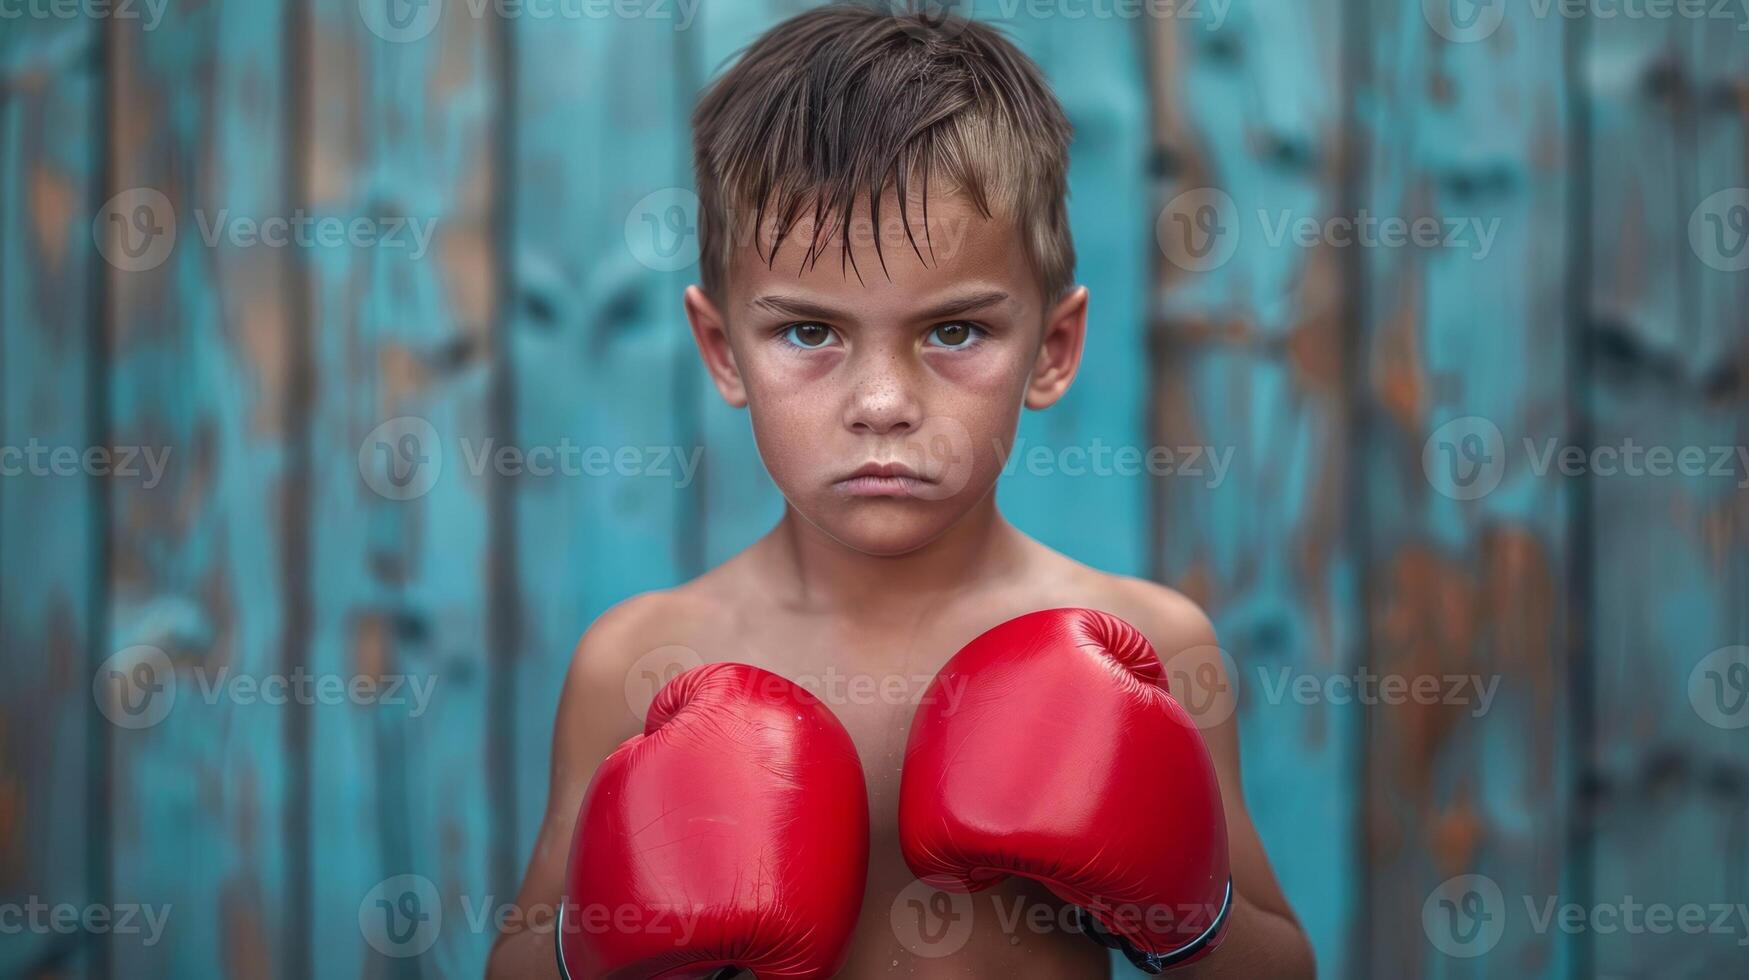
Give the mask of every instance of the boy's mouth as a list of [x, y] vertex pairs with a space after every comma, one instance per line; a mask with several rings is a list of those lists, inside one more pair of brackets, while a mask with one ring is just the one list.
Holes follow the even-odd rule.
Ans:
[[934, 483], [903, 463], [870, 461], [833, 484], [835, 489], [850, 496], [869, 497], [909, 497], [917, 495], [917, 491]]

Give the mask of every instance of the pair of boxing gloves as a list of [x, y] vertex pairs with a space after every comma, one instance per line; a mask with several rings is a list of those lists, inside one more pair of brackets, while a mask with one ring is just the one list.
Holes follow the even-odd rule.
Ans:
[[[933, 681], [914, 718], [902, 770], [899, 828], [904, 858], [919, 879], [941, 889], [976, 893], [1014, 874], [1038, 880], [1074, 908], [1085, 933], [1152, 973], [1202, 957], [1220, 943], [1231, 899], [1224, 815], [1212, 762], [1191, 718], [1169, 694], [1161, 663], [1141, 632], [1112, 615], [1084, 609], [1058, 609], [1022, 615], [979, 636], [949, 661]], [[575, 829], [557, 938], [560, 970], [570, 980], [724, 977], [744, 968], [760, 978], [827, 978], [844, 966], [862, 902], [869, 848], [866, 786], [853, 740], [827, 707], [798, 685], [753, 666], [720, 662], [688, 670], [663, 687], [648, 710], [644, 733], [625, 742], [600, 765], [586, 793]]]

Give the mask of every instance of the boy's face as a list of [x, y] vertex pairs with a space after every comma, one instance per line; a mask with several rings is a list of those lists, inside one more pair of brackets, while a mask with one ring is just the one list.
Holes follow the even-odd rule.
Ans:
[[880, 254], [864, 208], [850, 228], [852, 269], [836, 239], [811, 266], [806, 260], [812, 230], [804, 225], [790, 231], [770, 266], [745, 242], [735, 248], [720, 310], [696, 286], [687, 293], [687, 309], [703, 356], [723, 396], [733, 405], [748, 404], [760, 456], [788, 502], [808, 521], [849, 548], [873, 555], [904, 555], [941, 535], [989, 493], [1012, 446], [1020, 407], [1044, 408], [1066, 391], [1080, 356], [1087, 292], [1080, 288], [1048, 310], [1013, 223], [981, 216], [973, 205], [950, 194], [931, 192], [926, 240], [920, 199], [911, 201], [908, 218], [923, 259], [906, 239], [892, 192], [882, 206]]

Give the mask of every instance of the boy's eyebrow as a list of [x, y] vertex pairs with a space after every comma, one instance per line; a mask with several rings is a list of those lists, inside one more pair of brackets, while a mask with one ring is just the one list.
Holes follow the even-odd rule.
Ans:
[[[837, 320], [845, 318], [840, 311], [799, 298], [777, 294], [768, 294], [754, 299], [750, 305], [764, 309], [780, 316], [802, 319]], [[953, 298], [915, 315], [917, 320], [938, 320], [966, 314], [1002, 303], [1009, 298], [1009, 294], [1001, 290], [988, 290]]]
[[977, 311], [1002, 303], [1009, 298], [1009, 294], [1000, 290], [988, 290], [949, 300], [921, 313], [917, 319], [930, 320], [945, 319]]

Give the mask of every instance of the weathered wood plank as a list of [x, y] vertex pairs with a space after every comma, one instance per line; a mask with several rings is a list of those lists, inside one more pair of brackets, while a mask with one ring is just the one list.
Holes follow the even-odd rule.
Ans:
[[[1567, 481], [1537, 474], [1525, 447], [1567, 439], [1570, 423], [1564, 274], [1570, 249], [1565, 222], [1573, 151], [1564, 141], [1569, 109], [1563, 73], [1565, 20], [1514, 7], [1452, 7], [1480, 17], [1454, 25], [1438, 5], [1373, 3], [1352, 8], [1372, 25], [1363, 90], [1356, 93], [1366, 144], [1367, 191], [1361, 204], [1376, 219], [1435, 220], [1429, 242], [1364, 248], [1366, 407], [1364, 457], [1369, 667], [1382, 675], [1442, 681], [1436, 703], [1381, 706], [1367, 712], [1366, 833], [1368, 967], [1375, 976], [1561, 976], [1566, 972], [1568, 942], [1557, 930], [1536, 930], [1523, 905], [1561, 892], [1571, 763], [1566, 738]], [[1499, 685], [1490, 704], [1472, 688], [1452, 697], [1444, 682]]]
[[1591, 624], [1596, 654], [1589, 676], [1595, 715], [1590, 824], [1594, 854], [1592, 904], [1620, 908], [1627, 902], [1699, 911], [1706, 921], [1700, 936], [1678, 927], [1660, 935], [1641, 926], [1591, 936], [1593, 962], [1624, 976], [1710, 976], [1742, 967], [1743, 924], [1733, 917], [1719, 930], [1706, 906], [1742, 901], [1749, 878], [1744, 815], [1749, 796], [1749, 710], [1742, 702], [1749, 689], [1749, 626], [1744, 597], [1749, 594], [1749, 474], [1737, 448], [1749, 444], [1749, 277], [1743, 248], [1749, 233], [1749, 168], [1745, 155], [1749, 52], [1729, 24], [1676, 19], [1646, 25], [1596, 22], [1586, 64], [1595, 135], [1590, 221], [1593, 245], [1588, 332], [1595, 368], [1593, 444], [1621, 460], [1598, 458], [1601, 466], [1659, 466], [1649, 454], [1632, 463], [1626, 453], [1655, 451], [1703, 454], [1704, 467], [1672, 472], [1601, 472], [1592, 479], [1596, 604]]
[[[698, 362], [695, 345], [689, 343], [687, 375], [697, 406], [697, 429], [704, 452], [701, 473], [701, 569], [718, 565], [770, 530], [782, 515], [784, 503], [759, 457], [747, 411], [727, 407]], [[725, 5], [701, 5], [700, 27], [686, 35], [693, 86], [699, 89], [726, 69], [740, 50], [785, 18], [819, 4], [805, 0], [751, 0], [732, 9]], [[676, 323], [684, 328], [684, 318], [676, 307]], [[696, 266], [688, 270], [696, 280]]]
[[[136, 700], [148, 727], [111, 727], [114, 901], [169, 905], [168, 934], [156, 945], [139, 935], [113, 937], [114, 968], [130, 977], [275, 976], [284, 962], [289, 862], [283, 818], [293, 749], [286, 741], [287, 711], [231, 685], [283, 676], [281, 552], [287, 421], [279, 382], [290, 324], [283, 318], [283, 252], [232, 236], [238, 220], [282, 213], [284, 142], [278, 4], [238, 6], [178, 3], [169, 6], [160, 30], [132, 20], [109, 21], [112, 188], [117, 195], [98, 216], [114, 309], [106, 328], [113, 361], [107, 387], [112, 443], [171, 453], [161, 483], [118, 481], [111, 486], [112, 668], [124, 674], [109, 695]], [[154, 695], [137, 686], [142, 680], [162, 686]]]
[[[324, 0], [288, 67], [282, 6], [176, 3], [159, 30], [113, 21], [115, 76], [101, 79], [87, 22], [36, 21], [0, 36], [0, 445], [87, 445], [113, 405], [113, 444], [171, 451], [163, 480], [0, 477], [0, 643], [10, 664], [0, 704], [0, 902], [29, 897], [171, 905], [165, 939], [114, 938], [115, 971], [130, 976], [476, 974], [492, 934], [480, 908], [509, 898], [492, 856], [501, 821], [525, 856], [542, 805], [557, 679], [582, 628], [612, 600], [701, 571], [767, 530], [779, 507], [741, 414], [723, 408], [696, 365], [677, 297], [697, 268], [661, 260], [670, 245], [627, 236], [686, 197], [686, 115], [696, 88], [736, 48], [802, 3], [714, 6], [684, 30], [660, 17], [496, 21], [451, 3], [429, 32], [365, 21], [351, 0]], [[1007, 26], [1050, 75], [1078, 127], [1071, 213], [1095, 310], [1083, 382], [1064, 405], [1024, 421], [1022, 447], [1199, 447], [1202, 470], [1139, 480], [1014, 472], [1002, 485], [1004, 508], [1029, 533], [1111, 571], [1152, 571], [1207, 605], [1238, 668], [1248, 794], [1259, 826], [1328, 973], [1378, 975], [1702, 975], [1739, 960], [1738, 932], [1569, 934], [1533, 926], [1545, 903], [1700, 905], [1740, 900], [1749, 870], [1742, 819], [1748, 783], [1730, 651], [1749, 642], [1744, 469], [1684, 478], [1537, 470], [1550, 446], [1741, 448], [1749, 438], [1749, 279], [1737, 266], [1749, 49], [1711, 20], [1569, 22], [1510, 11], [1496, 28], [1429, 23], [1421, 3], [1229, 7], [1224, 21], [1022, 18]], [[1362, 663], [1377, 675], [1499, 679], [1493, 703], [1355, 706], [1271, 696], [1283, 678], [1351, 676]], [[437, 222], [429, 249], [244, 244], [231, 221], [294, 213]], [[1319, 222], [1357, 203], [1373, 216], [1480, 221], [1455, 248], [1297, 245], [1298, 218]], [[221, 685], [299, 668], [342, 680], [404, 674], [433, 699], [275, 707]], [[631, 450], [638, 472], [471, 473], [489, 437], [518, 450]], [[1589, 500], [1593, 662], [1567, 662], [1569, 506]], [[1574, 224], [1561, 60], [1578, 42], [1592, 126], [1588, 220]], [[134, 645], [102, 705], [119, 719], [140, 666], [179, 695], [153, 725], [92, 723], [92, 662]], [[1151, 345], [1143, 347], [1153, 219], [1195, 221], [1210, 203], [1239, 230], [1233, 242], [1163, 243]], [[92, 217], [111, 256], [113, 372], [90, 390]], [[418, 416], [444, 469], [411, 501], [385, 476], [403, 445], [383, 421]], [[94, 941], [37, 936], [0, 954], [0, 971], [87, 972]], [[1500, 938], [1438, 905], [1440, 882], [1474, 872], [1498, 887]], [[1567, 362], [1569, 226], [1591, 232], [1583, 364]], [[441, 921], [429, 949], [392, 941], [405, 873], [427, 878]], [[500, 652], [488, 608], [493, 553], [514, 554], [521, 643]], [[82, 837], [91, 799], [77, 771], [98, 750], [113, 751], [114, 839]], [[516, 34], [514, 173], [497, 173], [499, 30]], [[1581, 774], [1566, 742], [1568, 670], [1594, 705], [1593, 770]], [[84, 127], [104, 91], [115, 102], [113, 185], [93, 197], [103, 162]], [[179, 239], [158, 259], [118, 252], [140, 205]], [[1156, 211], [1146, 203], [1142, 45], [1155, 61]], [[1344, 199], [1343, 113], [1364, 126], [1366, 183], [1359, 201]], [[1362, 89], [1342, 89], [1344, 19], [1366, 18]], [[1577, 785], [1593, 866], [1567, 864], [1568, 787]], [[702, 469], [651, 473], [652, 448], [687, 456], [708, 445]], [[493, 716], [490, 670], [512, 664], [512, 713]], [[491, 498], [513, 497], [516, 539], [492, 540]], [[496, 269], [513, 266], [515, 307], [498, 337]], [[514, 188], [514, 252], [496, 252], [504, 185]], [[493, 415], [494, 371], [509, 372], [516, 427]], [[105, 591], [114, 590], [112, 635], [91, 637]], [[138, 186], [165, 196], [126, 198], [94, 217], [92, 202]], [[506, 730], [515, 761], [491, 757], [492, 725]], [[106, 519], [114, 570], [95, 566]], [[87, 890], [105, 877], [114, 846], [114, 896]]]
[[1361, 707], [1282, 696], [1282, 683], [1350, 675], [1356, 663], [1356, 569], [1348, 532], [1354, 490], [1349, 439], [1348, 313], [1341, 289], [1355, 250], [1275, 238], [1284, 224], [1321, 223], [1342, 213], [1347, 96], [1342, 87], [1342, 4], [1326, 2], [1234, 7], [1224, 21], [1163, 19], [1153, 24], [1154, 131], [1161, 178], [1155, 195], [1159, 252], [1151, 405], [1156, 444], [1173, 449], [1177, 468], [1156, 478], [1155, 557], [1162, 577], [1202, 603], [1214, 619], [1236, 690], [1223, 692], [1198, 687], [1195, 654], [1169, 666], [1211, 723], [1225, 720], [1237, 695], [1247, 801], [1280, 880], [1308, 932], [1323, 972], [1350, 976], [1362, 954], [1349, 946], [1360, 879], [1352, 828], [1358, 812], [1356, 769]]
[[489, 711], [493, 650], [487, 630], [491, 467], [476, 465], [479, 452], [498, 431], [490, 412], [497, 288], [494, 114], [498, 111], [497, 18], [472, 16], [466, 4], [423, 5], [407, 23], [376, 18], [351, 0], [328, 0], [310, 8], [303, 204], [313, 217], [365, 222], [380, 242], [304, 250], [314, 395], [311, 409], [313, 584], [310, 664], [317, 677], [406, 680], [397, 692], [313, 708], [310, 721], [312, 876], [311, 970], [320, 977], [372, 976], [401, 971], [427, 976], [478, 975], [493, 936], [489, 904], [498, 900], [491, 880], [493, 767], [512, 763], [490, 758]]
[[[102, 600], [100, 562], [101, 475], [65, 466], [67, 451], [82, 452], [101, 437], [92, 380], [101, 338], [94, 333], [98, 257], [90, 234], [100, 161], [98, 134], [102, 89], [94, 63], [98, 34], [90, 22], [34, 22], [7, 27], [7, 42], [0, 45], [0, 453], [0, 621], [0, 659], [6, 666], [0, 693], [0, 905], [21, 908], [31, 902], [84, 906], [101, 900], [101, 872], [107, 863], [106, 806], [92, 794], [94, 734], [104, 735], [92, 701], [93, 645]], [[39, 930], [10, 936], [0, 952], [0, 973], [9, 976], [87, 976], [99, 967], [93, 937]]]
[[697, 39], [698, 27], [674, 20], [680, 9], [651, 2], [647, 15], [599, 21], [517, 22], [516, 258], [516, 299], [509, 347], [516, 392], [517, 444], [527, 451], [552, 452], [557, 461], [546, 475], [531, 472], [516, 479], [518, 571], [524, 642], [517, 654], [514, 739], [517, 774], [516, 858], [526, 860], [546, 804], [553, 720], [562, 679], [579, 636], [605, 608], [638, 592], [671, 586], [697, 572], [700, 449], [694, 416], [700, 373], [679, 298], [696, 274], [696, 238], [686, 206], [691, 188], [687, 119], [693, 97], [685, 46]]
[[[1153, 237], [1149, 215], [1145, 36], [1131, 17], [1069, 16], [1067, 10], [1047, 6], [1044, 16], [1025, 6], [985, 3], [976, 12], [1002, 29], [1041, 67], [1075, 129], [1069, 176], [1069, 218], [1077, 253], [1076, 280], [1090, 289], [1088, 334], [1079, 382], [1046, 412], [1023, 411], [1010, 464], [996, 491], [1005, 516], [1020, 529], [1076, 559], [1112, 573], [1142, 575], [1152, 566], [1146, 536], [1134, 532], [1148, 520], [1148, 481], [1118, 465], [1118, 449], [1146, 453], [1150, 431], [1144, 400], [1149, 368], [1145, 356], [1147, 282]], [[1028, 456], [1038, 447], [1048, 450], [1048, 465], [1035, 466]]]

